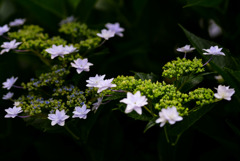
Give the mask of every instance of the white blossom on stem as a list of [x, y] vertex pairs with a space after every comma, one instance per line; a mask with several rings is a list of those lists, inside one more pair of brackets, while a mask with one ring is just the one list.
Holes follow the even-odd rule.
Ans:
[[127, 106], [125, 110], [125, 113], [129, 113], [133, 111], [134, 109], [140, 116], [142, 113], [142, 108], [140, 107], [147, 105], [147, 100], [146, 96], [141, 96], [141, 95], [140, 91], [138, 91], [134, 94], [133, 94], [129, 92], [127, 94], [127, 98], [125, 98], [119, 101], [126, 104], [127, 104]]
[[123, 33], [124, 29], [125, 28], [120, 27], [120, 24], [117, 22], [113, 24], [112, 23], [108, 23], [105, 25], [108, 29], [109, 30], [114, 31], [116, 35], [121, 36], [119, 37], [123, 37], [122, 31]]
[[76, 118], [77, 117], [81, 119], [86, 119], [87, 117], [88, 112], [90, 112], [90, 109], [87, 109], [86, 105], [85, 104], [81, 107], [78, 106], [74, 108], [76, 109], [72, 112], [75, 114], [71, 117]]
[[20, 18], [16, 19], [13, 21], [9, 23], [9, 26], [13, 27], [23, 25], [25, 23], [26, 19], [23, 19]]
[[229, 86], [219, 85], [217, 89], [216, 87], [217, 93], [214, 94], [214, 96], [218, 99], [224, 99], [229, 101], [231, 100], [231, 96], [235, 93], [235, 90], [233, 88], [229, 88]]
[[18, 46], [19, 44], [20, 46], [21, 42], [16, 42], [16, 39], [13, 40], [9, 42], [5, 42], [0, 46], [3, 48], [5, 48], [1, 51], [0, 55], [1, 55], [6, 52], [8, 52], [12, 49], [16, 49]]
[[7, 88], [8, 90], [11, 89], [11, 88], [17, 80], [18, 78], [19, 77], [14, 78], [12, 75], [12, 77], [7, 79], [6, 82], [1, 83], [3, 84], [3, 88]]
[[88, 78], [90, 79], [85, 81], [89, 84], [85, 85], [88, 87], [97, 87], [100, 83], [100, 82], [104, 81], [104, 79], [105, 75], [99, 75], [97, 73], [95, 77], [90, 77]]
[[67, 115], [66, 116], [65, 110], [60, 110], [62, 111], [56, 110], [55, 114], [48, 114], [48, 119], [52, 121], [51, 124], [53, 126], [57, 124], [61, 126], [64, 126], [65, 124], [65, 120], [70, 117]]
[[202, 49], [207, 52], [202, 54], [207, 55], [221, 55], [225, 56], [225, 55], [222, 51], [221, 53], [222, 48], [218, 48], [218, 46], [212, 46], [208, 49]]
[[12, 98], [14, 94], [15, 93], [9, 92], [5, 95], [3, 95], [2, 99], [7, 100]]
[[97, 37], [98, 36], [106, 40], [107, 40], [112, 37], [114, 37], [115, 33], [115, 31], [103, 29], [102, 31], [101, 29], [101, 33], [97, 33]]
[[12, 108], [8, 107], [10, 108], [6, 109], [4, 110], [8, 113], [5, 115], [5, 118], [15, 118], [18, 114], [22, 112], [22, 111], [21, 107], [17, 107], [15, 106]]
[[172, 106], [174, 107], [169, 107], [166, 109], [163, 108], [159, 113], [159, 118], [154, 122], [158, 123], [162, 123], [160, 125], [160, 127], [163, 127], [167, 122], [172, 125], [173, 124], [175, 124], [175, 122], [180, 121], [183, 119], [180, 115], [179, 117], [179, 113], [177, 111], [176, 107]]
[[183, 47], [175, 49], [179, 52], [188, 53], [193, 51], [194, 49], [195, 51], [195, 48], [191, 48], [190, 45], [186, 45]]
[[99, 93], [103, 91], [104, 90], [108, 89], [109, 88], [116, 87], [116, 84], [112, 84], [112, 82], [114, 78], [110, 79], [107, 79], [99, 82], [98, 86], [97, 84], [98, 89], [97, 93]]
[[9, 31], [11, 29], [7, 26], [9, 25], [3, 25], [5, 26], [0, 26], [0, 36], [1, 36], [5, 33]]
[[78, 74], [79, 74], [83, 71], [87, 71], [87, 73], [90, 69], [88, 68], [94, 64], [90, 63], [89, 63], [87, 58], [83, 59], [78, 58], [76, 61], [75, 59], [73, 64], [72, 62], [71, 65], [72, 67], [76, 68]]

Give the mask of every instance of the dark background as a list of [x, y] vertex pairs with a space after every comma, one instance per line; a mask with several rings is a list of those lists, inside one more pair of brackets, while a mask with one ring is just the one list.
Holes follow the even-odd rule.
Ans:
[[[101, 30], [107, 22], [119, 22], [125, 29], [123, 38], [116, 37], [107, 41], [105, 45], [109, 49], [103, 54], [89, 58], [94, 65], [92, 73], [107, 74], [110, 78], [119, 75], [133, 75], [132, 71], [148, 73], [152, 72], [158, 75], [162, 73], [162, 67], [165, 63], [178, 57], [182, 57], [181, 53], [176, 53], [176, 49], [190, 43], [178, 25], [180, 24], [193, 33], [205, 39], [214, 41], [229, 49], [234, 58], [239, 58], [240, 48], [239, 42], [240, 34], [240, 10], [237, 1], [223, 0], [169, 0], [165, 1], [153, 0], [0, 0], [0, 27], [16, 18], [27, 18], [26, 24], [36, 24], [42, 26], [49, 35], [58, 35], [59, 21], [73, 14], [79, 21], [87, 24], [90, 28]], [[32, 160], [41, 161], [66, 159], [70, 160], [95, 161], [105, 161], [156, 160], [197, 160], [201, 161], [214, 160], [224, 161], [229, 160], [233, 161], [240, 160], [240, 127], [239, 102], [234, 97], [231, 102], [223, 101], [215, 107], [182, 135], [177, 146], [173, 147], [167, 144], [163, 135], [163, 131], [158, 125], [143, 133], [146, 122], [137, 121], [118, 111], [111, 111], [113, 104], [104, 106], [85, 143], [77, 142], [63, 130], [59, 133], [43, 132], [31, 126], [27, 126], [21, 118], [9, 119], [4, 118], [5, 113], [4, 109], [12, 106], [11, 102], [0, 100], [0, 161], [13, 161]], [[41, 64], [36, 58], [26, 57], [9, 52], [0, 56], [0, 82], [4, 82], [8, 78], [12, 76], [19, 76], [18, 82], [27, 81], [34, 75], [35, 69]], [[214, 39], [210, 38], [207, 31], [209, 19], [214, 19], [222, 28], [224, 34]], [[218, 83], [211, 75], [203, 86], [217, 87]], [[14, 95], [19, 96], [21, 91], [15, 88]], [[4, 89], [0, 89], [0, 96], [8, 92]], [[200, 56], [195, 51], [189, 58]], [[223, 82], [227, 85], [232, 82]], [[5, 40], [0, 38], [1, 43]]]

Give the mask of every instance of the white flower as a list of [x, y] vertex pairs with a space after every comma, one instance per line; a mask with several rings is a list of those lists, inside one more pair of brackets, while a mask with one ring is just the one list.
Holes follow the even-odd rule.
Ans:
[[45, 49], [45, 51], [49, 53], [50, 55], [51, 53], [51, 59], [53, 59], [58, 56], [65, 57], [63, 56], [70, 53], [68, 52], [67, 52], [63, 46], [64, 45], [55, 46], [57, 45], [52, 45], [52, 47], [50, 48]]
[[105, 75], [99, 75], [97, 73], [95, 77], [90, 77], [88, 78], [90, 79], [85, 81], [89, 84], [85, 85], [88, 87], [97, 87], [100, 83], [100, 82], [104, 81], [104, 79]]
[[88, 110], [85, 104], [81, 107], [77, 107], [79, 106], [75, 107], [75, 111], [73, 111], [74, 115], [72, 117], [74, 118], [79, 117], [81, 119], [86, 119], [87, 117], [87, 113], [91, 111], [90, 110], [89, 108]]
[[64, 48], [65, 51], [69, 53], [77, 52], [78, 50], [74, 47], [72, 46], [74, 45], [67, 46], [67, 44]]
[[18, 77], [14, 78], [12, 75], [12, 77], [7, 79], [6, 82], [1, 83], [3, 84], [3, 88], [7, 88], [8, 90], [13, 86], [16, 81], [17, 81]]
[[101, 29], [101, 33], [97, 33], [97, 37], [98, 36], [105, 39], [106, 40], [107, 40], [112, 37], [114, 37], [115, 33], [115, 31], [103, 29], [102, 31]]
[[115, 32], [115, 34], [121, 37], [123, 37], [122, 31], [123, 33], [124, 29], [123, 27], [122, 29], [117, 21], [115, 24], [107, 23], [105, 26], [110, 30]]
[[92, 110], [95, 111], [98, 109], [102, 102], [102, 99], [104, 98], [98, 98], [98, 101], [93, 104]]
[[9, 92], [5, 95], [3, 95], [2, 99], [7, 100], [12, 98], [14, 94], [15, 93]]
[[112, 87], [116, 87], [116, 84], [112, 84], [111, 82], [112, 82], [114, 78], [110, 79], [107, 79], [99, 82], [98, 86], [97, 84], [98, 89], [97, 93], [103, 92], [102, 91]]
[[8, 24], [10, 25], [8, 26], [12, 26], [11, 27], [23, 25], [25, 23], [26, 19], [24, 19], [18, 18], [20, 19], [16, 19]]
[[14, 104], [13, 105], [17, 107], [20, 105], [20, 102], [14, 102]]
[[1, 36], [5, 33], [9, 31], [11, 29], [7, 26], [9, 25], [3, 25], [5, 26], [0, 26], [0, 36]]
[[64, 126], [65, 122], [66, 119], [70, 117], [67, 115], [66, 116], [65, 110], [60, 111], [58, 110], [57, 109], [55, 114], [48, 114], [48, 119], [51, 120], [52, 120], [51, 125], [53, 126], [57, 124], [61, 126]]
[[220, 26], [216, 24], [214, 20], [210, 19], [212, 20], [209, 20], [209, 24], [208, 31], [210, 37], [213, 38], [217, 37], [222, 34], [222, 30]]
[[10, 108], [6, 109], [4, 110], [8, 113], [5, 115], [5, 118], [15, 118], [18, 114], [22, 112], [22, 111], [21, 107], [17, 107], [15, 106], [12, 108], [8, 107]]
[[229, 101], [231, 100], [231, 96], [235, 93], [235, 90], [230, 88], [228, 87], [230, 86], [225, 86], [219, 85], [217, 89], [216, 87], [217, 91], [218, 92], [213, 95], [218, 99], [224, 99]]
[[171, 107], [169, 107], [166, 109], [163, 108], [161, 111], [160, 113], [159, 111], [159, 118], [154, 122], [158, 123], [162, 123], [160, 125], [160, 127], [163, 127], [166, 123], [167, 122], [172, 125], [173, 123], [174, 125], [176, 121], [181, 121], [183, 119], [180, 115], [179, 117], [179, 113], [177, 111], [176, 107], [172, 106], [174, 107], [169, 108]]
[[73, 64], [72, 62], [71, 65], [72, 67], [76, 68], [78, 74], [79, 74], [83, 71], [87, 71], [87, 73], [90, 69], [88, 68], [93, 65], [92, 63], [88, 63], [88, 59], [87, 58], [83, 59], [78, 58], [76, 61], [75, 59]]
[[127, 106], [125, 110], [125, 113], [129, 113], [133, 111], [134, 109], [140, 116], [142, 113], [142, 108], [140, 107], [147, 105], [147, 100], [146, 96], [141, 96], [141, 95], [140, 91], [138, 91], [134, 94], [133, 94], [129, 92], [127, 94], [127, 98], [125, 98], [119, 101], [124, 103], [128, 105]]
[[6, 52], [9, 52], [9, 50], [14, 49], [16, 49], [18, 46], [19, 44], [20, 46], [21, 42], [16, 42], [16, 39], [13, 40], [9, 42], [5, 42], [0, 46], [3, 48], [5, 48], [1, 51], [0, 55], [1, 55]]
[[75, 20], [74, 16], [70, 16], [65, 19], [61, 20], [62, 21], [58, 24], [61, 25], [71, 22], [75, 21]]
[[223, 77], [220, 75], [215, 76], [213, 77], [218, 81], [224, 81]]
[[186, 45], [183, 47], [175, 49], [179, 52], [182, 52], [187, 53], [191, 52], [196, 48], [191, 48], [190, 45]]
[[225, 55], [222, 51], [221, 53], [222, 48], [218, 48], [218, 46], [211, 46], [210, 49], [202, 49], [208, 53], [202, 53], [205, 55], [221, 55], [225, 56]]

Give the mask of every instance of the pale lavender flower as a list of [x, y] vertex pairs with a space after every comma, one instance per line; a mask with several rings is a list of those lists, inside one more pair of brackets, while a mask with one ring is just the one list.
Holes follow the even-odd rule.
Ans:
[[103, 97], [102, 99], [102, 97], [97, 99], [99, 100], [93, 104], [92, 110], [95, 111], [98, 109], [102, 102]]
[[0, 46], [3, 48], [5, 48], [1, 51], [0, 55], [1, 55], [6, 52], [8, 52], [12, 49], [16, 49], [18, 46], [19, 44], [20, 46], [21, 42], [16, 42], [16, 39], [13, 40], [9, 42], [5, 42]]
[[105, 75], [99, 75], [97, 73], [95, 77], [90, 77], [88, 78], [90, 79], [85, 81], [89, 84], [85, 85], [88, 87], [97, 87], [100, 83], [100, 82], [104, 81], [104, 79]]
[[17, 19], [16, 19], [8, 24], [10, 25], [8, 26], [12, 26], [11, 27], [23, 25], [25, 23], [26, 19], [23, 19], [19, 18]]
[[21, 107], [17, 107], [15, 106], [12, 108], [8, 107], [10, 108], [6, 109], [4, 110], [8, 113], [5, 115], [5, 118], [15, 118], [18, 114], [22, 112], [22, 111]]
[[110, 79], [107, 79], [99, 82], [98, 86], [97, 84], [98, 89], [97, 93], [99, 93], [103, 91], [104, 90], [108, 89], [109, 88], [116, 87], [116, 84], [112, 84], [112, 82], [114, 78]]
[[65, 124], [65, 120], [70, 117], [67, 115], [66, 116], [65, 110], [60, 110], [62, 111], [56, 110], [56, 113], [54, 114], [48, 114], [48, 119], [52, 121], [51, 124], [53, 126], [57, 124], [61, 126], [64, 126]]
[[0, 26], [0, 36], [1, 36], [5, 33], [9, 31], [11, 29], [7, 26], [9, 25], [3, 25], [5, 26]]
[[210, 19], [212, 20], [209, 20], [209, 24], [208, 31], [210, 37], [213, 38], [217, 37], [222, 34], [222, 30], [220, 26], [216, 24], [214, 20]]
[[105, 25], [108, 29], [109, 30], [114, 31], [116, 35], [121, 36], [119, 37], [123, 37], [122, 31], [123, 33], [124, 29], [125, 28], [121, 28], [119, 23], [117, 22], [114, 24], [108, 23]]
[[90, 63], [89, 63], [87, 58], [83, 59], [78, 58], [76, 61], [75, 59], [73, 64], [72, 62], [71, 65], [72, 67], [76, 68], [78, 74], [79, 74], [83, 71], [87, 71], [87, 73], [90, 69], [88, 68], [94, 64]]
[[163, 127], [167, 122], [172, 125], [173, 124], [175, 124], [175, 122], [180, 121], [183, 119], [180, 115], [179, 117], [179, 113], [177, 111], [176, 107], [172, 106], [174, 107], [169, 107], [166, 109], [163, 108], [159, 113], [159, 118], [154, 122], [158, 123], [162, 123], [160, 125], [160, 127]]
[[125, 113], [129, 113], [133, 111], [134, 109], [140, 116], [142, 113], [142, 108], [140, 107], [147, 105], [147, 100], [146, 96], [141, 96], [141, 95], [140, 91], [138, 91], [134, 94], [133, 94], [129, 92], [127, 94], [127, 98], [125, 98], [119, 101], [124, 103], [128, 105], [127, 106], [125, 110]]
[[222, 51], [221, 53], [222, 48], [218, 48], [218, 46], [212, 46], [208, 49], [202, 49], [208, 53], [202, 53], [205, 55], [221, 55], [225, 56], [225, 55]]
[[12, 98], [14, 94], [15, 93], [9, 92], [5, 95], [3, 95], [2, 99], [7, 100]]
[[71, 53], [79, 51], [74, 47], [73, 46], [73, 45], [68, 46], [67, 44], [64, 48], [66, 52]]
[[45, 49], [45, 51], [49, 53], [50, 55], [51, 53], [51, 59], [53, 59], [58, 56], [65, 57], [63, 56], [70, 53], [68, 52], [67, 52], [63, 46], [64, 45], [55, 46], [57, 45], [52, 45], [52, 47], [50, 48]]
[[217, 93], [214, 94], [214, 96], [218, 99], [224, 99], [229, 101], [231, 100], [231, 96], [235, 93], [235, 90], [233, 88], [229, 88], [229, 86], [219, 85], [217, 89], [216, 87]]
[[105, 39], [106, 40], [107, 40], [112, 37], [114, 37], [115, 33], [115, 31], [103, 29], [102, 31], [101, 29], [101, 33], [97, 33], [97, 37], [98, 36]]
[[7, 79], [6, 82], [1, 83], [3, 84], [3, 88], [7, 88], [8, 90], [13, 86], [16, 81], [17, 81], [18, 77], [14, 78], [12, 75], [12, 77]]
[[188, 53], [193, 51], [194, 49], [195, 51], [195, 48], [191, 48], [190, 45], [186, 45], [183, 47], [175, 49], [179, 52]]
[[73, 111], [74, 115], [71, 117], [76, 118], [77, 117], [81, 119], [86, 119], [87, 117], [88, 112], [90, 112], [90, 109], [87, 109], [86, 105], [85, 104], [81, 107], [77, 106], [76, 108], [75, 106], [75, 111]]

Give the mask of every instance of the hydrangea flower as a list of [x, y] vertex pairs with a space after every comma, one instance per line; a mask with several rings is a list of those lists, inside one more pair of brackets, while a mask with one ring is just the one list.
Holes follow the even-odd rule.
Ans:
[[5, 26], [0, 26], [0, 36], [1, 36], [5, 33], [9, 31], [11, 29], [7, 26], [9, 25], [3, 25]]
[[75, 111], [73, 111], [74, 115], [71, 117], [76, 118], [77, 117], [81, 119], [86, 119], [87, 117], [87, 113], [91, 111], [90, 110], [89, 108], [88, 110], [85, 104], [81, 107], [77, 106], [76, 108], [75, 106]]
[[83, 59], [78, 58], [76, 61], [75, 59], [73, 64], [72, 62], [71, 65], [72, 67], [76, 68], [78, 74], [79, 74], [83, 71], [87, 71], [87, 73], [90, 69], [88, 68], [94, 64], [90, 63], [89, 63], [87, 58]]
[[26, 19], [24, 19], [18, 18], [20, 19], [16, 19], [8, 24], [10, 25], [8, 26], [12, 26], [11, 27], [23, 25], [25, 23]]
[[154, 122], [158, 123], [162, 123], [160, 125], [160, 127], [163, 127], [167, 122], [172, 125], [173, 124], [175, 124], [175, 122], [180, 121], [183, 119], [180, 115], [179, 117], [179, 113], [177, 111], [176, 107], [172, 106], [174, 107], [169, 107], [166, 109], [163, 108], [159, 113], [159, 118]]
[[5, 95], [3, 95], [2, 99], [7, 100], [12, 98], [14, 94], [15, 93], [9, 92]]
[[12, 49], [16, 49], [18, 46], [19, 44], [20, 46], [21, 42], [16, 42], [16, 39], [13, 40], [9, 42], [5, 42], [0, 46], [3, 48], [5, 48], [1, 51], [0, 55], [1, 55], [6, 52], [8, 52]]
[[100, 83], [101, 82], [104, 80], [105, 75], [99, 75], [97, 73], [95, 77], [90, 77], [88, 78], [90, 79], [85, 81], [89, 84], [85, 85], [88, 87], [97, 87]]
[[6, 109], [4, 110], [8, 113], [5, 115], [5, 118], [15, 118], [18, 114], [22, 112], [22, 111], [21, 107], [17, 107], [15, 106], [12, 108], [8, 107], [10, 108]]
[[222, 51], [221, 53], [222, 48], [218, 48], [218, 46], [212, 46], [208, 49], [202, 49], [208, 53], [202, 53], [205, 55], [221, 55], [225, 56], [225, 55]]
[[115, 33], [115, 31], [103, 29], [102, 31], [101, 29], [101, 33], [97, 33], [97, 37], [98, 36], [105, 39], [106, 40], [107, 40], [112, 37], [114, 37]]
[[8, 90], [11, 89], [11, 88], [17, 80], [18, 78], [19, 77], [14, 78], [12, 75], [12, 77], [7, 79], [6, 82], [1, 83], [3, 84], [3, 88], [7, 88]]
[[65, 19], [61, 20], [59, 24], [60, 26], [64, 24], [69, 23], [75, 21], [75, 17], [74, 16], [70, 16]]
[[125, 110], [125, 113], [129, 113], [133, 111], [134, 109], [140, 116], [142, 113], [142, 108], [140, 107], [147, 105], [147, 100], [146, 96], [141, 96], [141, 95], [140, 91], [138, 91], [134, 94], [133, 94], [129, 92], [127, 94], [127, 98], [125, 98], [119, 101], [126, 104], [127, 104], [127, 106]]
[[45, 51], [49, 53], [50, 55], [51, 53], [51, 59], [53, 59], [58, 56], [65, 57], [63, 56], [70, 53], [68, 52], [67, 52], [63, 46], [64, 45], [55, 46], [57, 45], [52, 45], [52, 47], [50, 48], [45, 49]]
[[13, 105], [17, 107], [20, 105], [20, 102], [14, 102], [14, 104]]
[[65, 124], [65, 120], [70, 117], [67, 115], [66, 116], [65, 110], [60, 110], [62, 111], [56, 110], [55, 114], [48, 114], [48, 119], [51, 120], [52, 120], [51, 125], [53, 126], [57, 124], [61, 126], [64, 126]]
[[220, 26], [216, 24], [216, 22], [215, 21], [211, 19], [210, 21], [209, 19], [209, 23], [208, 32], [210, 37], [213, 38], [217, 37], [222, 34], [222, 30]]
[[97, 102], [94, 103], [92, 109], [94, 111], [96, 111], [99, 107], [101, 105], [102, 101], [103, 98], [101, 97], [102, 98], [98, 98]]
[[67, 44], [64, 48], [66, 52], [71, 53], [79, 51], [72, 45], [68, 46]]
[[183, 47], [175, 49], [179, 52], [188, 53], [193, 51], [194, 49], [195, 51], [195, 48], [191, 48], [190, 45], [186, 45]]
[[112, 82], [114, 78], [110, 79], [107, 79], [99, 82], [98, 86], [97, 84], [98, 89], [97, 93], [99, 93], [103, 91], [104, 90], [108, 89], [109, 88], [116, 87], [116, 84], [112, 84]]
[[119, 23], [117, 22], [114, 24], [108, 23], [105, 25], [108, 29], [109, 30], [114, 31], [116, 35], [121, 36], [119, 37], [123, 37], [122, 31], [123, 33], [124, 29], [125, 28], [121, 28]]
[[217, 89], [216, 87], [217, 93], [214, 94], [214, 96], [218, 99], [224, 99], [229, 101], [231, 100], [231, 96], [235, 93], [235, 90], [230, 88], [228, 87], [230, 86], [225, 86], [219, 85]]

